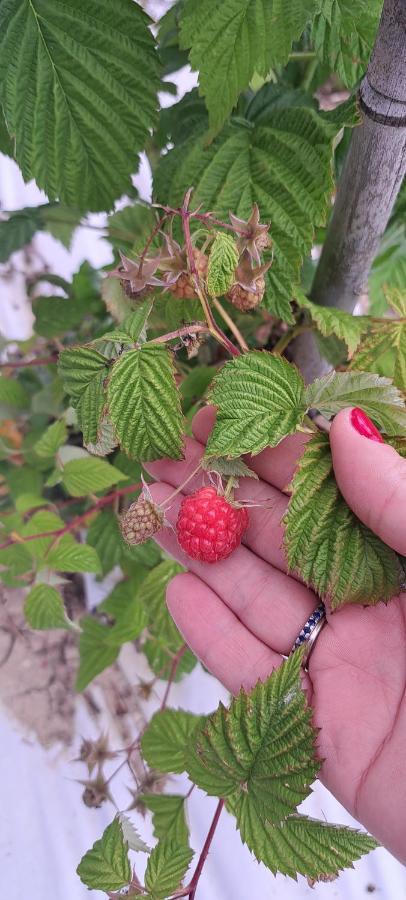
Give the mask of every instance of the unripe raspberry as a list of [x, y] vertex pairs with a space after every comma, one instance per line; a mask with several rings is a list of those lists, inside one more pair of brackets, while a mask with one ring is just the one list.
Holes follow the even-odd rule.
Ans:
[[246, 312], [251, 311], [259, 306], [263, 298], [265, 290], [265, 279], [261, 276], [255, 281], [256, 291], [250, 291], [237, 283], [232, 286], [226, 296], [235, 307], [241, 311]]
[[242, 536], [248, 525], [249, 519], [247, 509], [230, 503], [225, 497], [217, 493], [214, 487], [203, 487], [184, 499], [180, 508], [176, 527], [179, 544], [190, 558], [212, 563], [227, 558], [240, 543]]
[[[185, 271], [180, 274], [175, 283], [166, 288], [175, 298], [180, 300], [191, 299], [197, 299], [197, 295], [195, 289], [194, 278]], [[193, 248], [193, 254], [197, 272], [200, 278], [205, 278], [207, 271], [208, 260], [205, 254], [197, 248]]]
[[144, 542], [161, 529], [164, 521], [164, 514], [162, 510], [152, 502], [143, 496], [140, 496], [120, 518], [120, 526], [123, 538], [130, 545], [136, 545]]

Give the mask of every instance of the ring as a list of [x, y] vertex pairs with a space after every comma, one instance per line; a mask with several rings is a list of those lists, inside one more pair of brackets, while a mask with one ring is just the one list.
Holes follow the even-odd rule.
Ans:
[[307, 644], [306, 650], [303, 661], [303, 665], [307, 665], [310, 655], [316, 640], [326, 621], [326, 611], [324, 603], [321, 602], [312, 613], [302, 628], [291, 649], [291, 654], [299, 647], [305, 643]]

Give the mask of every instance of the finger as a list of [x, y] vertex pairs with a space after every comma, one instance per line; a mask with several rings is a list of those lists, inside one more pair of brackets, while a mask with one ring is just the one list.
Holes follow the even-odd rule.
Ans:
[[[249, 466], [265, 481], [282, 491], [288, 487], [299, 459], [303, 452], [304, 446], [309, 438], [306, 434], [298, 433], [287, 437], [275, 448], [267, 448], [256, 456], [245, 455], [244, 458]], [[196, 414], [192, 424], [193, 432], [197, 440], [205, 445], [215, 422], [215, 411], [213, 407], [205, 407]]]
[[[190, 559], [180, 548], [175, 533], [169, 527], [160, 531], [156, 537], [161, 547], [189, 570], [200, 577], [227, 605], [247, 628], [257, 637], [277, 652], [288, 653], [301, 628], [317, 604], [315, 595], [301, 583], [294, 580], [267, 563], [243, 546], [238, 547], [228, 559], [212, 564], [205, 563]], [[151, 485], [151, 492], [156, 502], [161, 503], [173, 492], [171, 486], [162, 483]], [[166, 512], [166, 518], [170, 523], [175, 524], [181, 500], [178, 495], [170, 504]]]
[[371, 440], [357, 429], [367, 430], [367, 424], [358, 413], [351, 409], [347, 409], [340, 412], [335, 418], [330, 431], [330, 437], [335, 475], [340, 489], [347, 502], [359, 518], [375, 533], [390, 546], [401, 554], [406, 554], [406, 463], [393, 448], [376, 438]]
[[282, 658], [253, 635], [211, 589], [193, 574], [185, 573], [176, 576], [169, 584], [167, 590], [167, 601], [169, 610], [185, 640], [195, 654], [212, 674], [219, 679], [226, 688], [235, 695], [242, 686], [248, 691], [257, 681], [266, 679], [274, 668], [280, 664]]

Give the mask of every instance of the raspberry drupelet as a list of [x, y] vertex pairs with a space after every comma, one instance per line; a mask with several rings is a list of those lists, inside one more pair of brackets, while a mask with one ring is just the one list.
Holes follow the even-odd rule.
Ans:
[[203, 487], [184, 499], [180, 508], [176, 527], [179, 544], [189, 557], [202, 561], [213, 563], [228, 557], [240, 543], [243, 534], [249, 524], [249, 516], [246, 508], [232, 504], [212, 487]]

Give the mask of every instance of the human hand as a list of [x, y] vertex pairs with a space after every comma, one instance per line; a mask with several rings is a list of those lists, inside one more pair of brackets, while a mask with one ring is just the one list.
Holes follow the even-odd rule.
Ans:
[[[382, 602], [375, 607], [348, 606], [331, 615], [317, 638], [309, 663], [309, 674], [304, 681], [314, 713], [314, 724], [319, 727], [318, 752], [323, 761], [319, 778], [360, 822], [402, 861], [406, 862], [406, 598], [405, 592], [385, 606]], [[300, 433], [285, 439], [277, 448], [270, 448], [248, 461], [261, 480], [243, 479], [236, 496], [256, 502], [268, 500], [267, 506], [250, 509], [250, 523], [240, 547], [227, 559], [212, 565], [191, 560], [181, 551], [174, 534], [168, 529], [159, 534], [159, 544], [190, 570], [173, 578], [167, 590], [168, 607], [185, 640], [203, 663], [233, 694], [266, 678], [288, 653], [303, 624], [318, 603], [318, 598], [296, 576], [288, 575], [280, 523], [287, 505], [286, 489], [307, 437]], [[335, 473], [342, 493], [356, 514], [389, 545], [406, 556], [406, 464], [390, 446], [362, 435], [353, 427], [350, 410], [344, 410], [335, 417], [330, 433]], [[147, 465], [150, 473], [161, 482], [151, 488], [155, 500], [162, 503], [196, 466], [214, 422], [214, 411], [206, 408], [196, 415], [193, 426], [195, 439], [188, 439], [185, 461], [161, 461]], [[175, 523], [182, 495], [175, 498], [166, 516]], [[185, 494], [202, 485], [199, 477], [187, 483]]]

